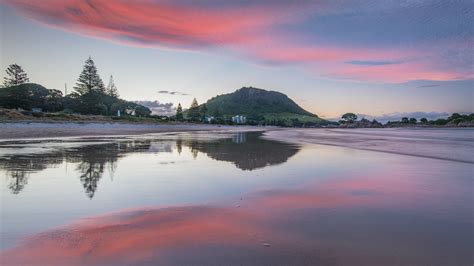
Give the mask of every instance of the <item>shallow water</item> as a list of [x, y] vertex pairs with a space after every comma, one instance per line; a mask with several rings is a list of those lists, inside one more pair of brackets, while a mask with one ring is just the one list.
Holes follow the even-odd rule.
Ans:
[[[2, 265], [17, 264], [69, 265], [153, 265], [158, 264], [243, 265], [473, 265], [473, 164], [469, 163], [314, 144], [291, 144], [261, 138], [262, 133], [203, 133], [163, 134], [134, 137], [63, 139], [51, 141], [0, 142], [1, 229]], [[433, 145], [443, 137], [431, 132], [427, 135]], [[414, 139], [409, 132], [396, 137]], [[423, 140], [423, 136], [417, 133], [416, 138]], [[463, 134], [456, 141], [463, 141]]]

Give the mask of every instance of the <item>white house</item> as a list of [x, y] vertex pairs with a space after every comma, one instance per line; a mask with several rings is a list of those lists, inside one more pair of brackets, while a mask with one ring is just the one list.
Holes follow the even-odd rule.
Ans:
[[246, 117], [241, 115], [237, 115], [232, 117], [232, 122], [238, 124], [245, 124], [246, 122]]
[[212, 122], [215, 118], [212, 116], [207, 116], [206, 115], [205, 120], [207, 123], [212, 123]]

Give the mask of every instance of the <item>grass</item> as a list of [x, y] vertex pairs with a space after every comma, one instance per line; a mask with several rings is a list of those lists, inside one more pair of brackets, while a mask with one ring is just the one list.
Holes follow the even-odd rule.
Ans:
[[326, 121], [322, 119], [314, 116], [305, 115], [290, 113], [277, 113], [275, 114], [269, 113], [262, 115], [264, 116], [266, 120], [279, 120], [277, 119], [283, 120], [287, 120], [289, 121], [293, 119], [297, 119], [302, 123], [320, 123]]
[[21, 111], [10, 109], [0, 108], [0, 121], [22, 121], [45, 122], [54, 122], [58, 121], [69, 122], [67, 121], [74, 122], [125, 122], [148, 123], [161, 123], [166, 122], [159, 118], [155, 117], [146, 117], [124, 116], [120, 117], [97, 115], [89, 115], [71, 114], [63, 112], [50, 112], [34, 113], [27, 111]]

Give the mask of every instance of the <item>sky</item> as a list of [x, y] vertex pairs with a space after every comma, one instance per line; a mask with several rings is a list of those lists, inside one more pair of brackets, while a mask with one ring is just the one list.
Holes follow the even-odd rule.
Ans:
[[474, 1], [377, 0], [249, 1], [226, 1], [206, 0], [164, 1], [142, 0], [131, 1], [95, 0], [0, 0], [1, 69], [13, 63], [21, 65], [29, 75], [31, 81], [52, 89], [64, 90], [65, 84], [71, 92], [87, 57], [92, 56], [105, 83], [112, 74], [122, 99], [147, 101], [189, 105], [194, 97], [201, 103], [218, 94], [229, 93], [243, 86], [250, 86], [283, 92], [304, 108], [324, 118], [335, 118], [348, 111], [373, 117], [401, 114], [419, 113], [442, 114], [457, 112], [474, 112]]

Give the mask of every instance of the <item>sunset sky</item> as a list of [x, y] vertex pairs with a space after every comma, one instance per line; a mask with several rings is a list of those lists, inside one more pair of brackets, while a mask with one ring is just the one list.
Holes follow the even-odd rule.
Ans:
[[18, 1], [0, 0], [1, 69], [3, 78], [7, 66], [12, 63], [20, 64], [27, 72], [31, 81], [51, 88], [64, 90], [65, 83], [72, 89], [88, 56], [93, 58], [105, 83], [112, 74], [121, 96], [128, 100], [155, 100], [188, 106], [195, 96], [200, 103], [216, 95], [231, 92], [243, 86], [251, 86], [283, 92], [307, 110], [326, 118], [334, 118], [347, 111], [378, 116], [398, 112], [474, 112], [474, 0], [460, 1], [357, 1], [322, 0], [306, 1], [160, 1], [144, 0], [140, 1], [58, 0]]

